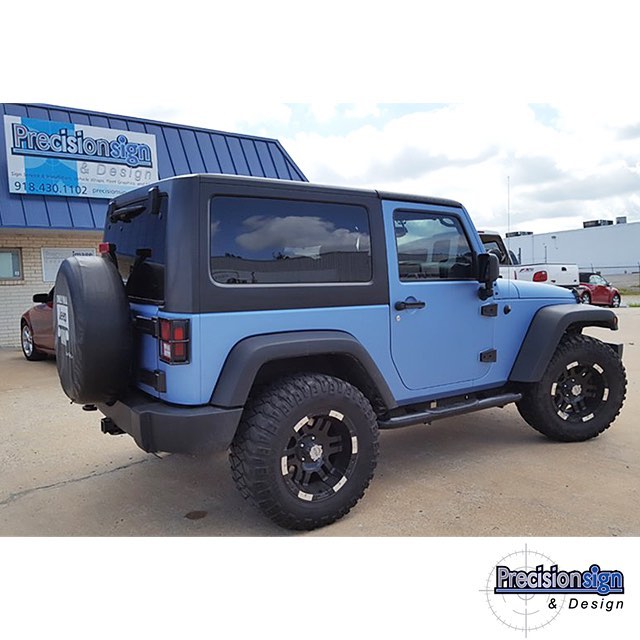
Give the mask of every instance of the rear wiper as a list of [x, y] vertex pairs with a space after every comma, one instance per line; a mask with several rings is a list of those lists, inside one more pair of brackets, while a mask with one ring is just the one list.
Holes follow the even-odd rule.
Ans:
[[148, 190], [147, 200], [138, 204], [127, 205], [120, 207], [116, 207], [116, 203], [112, 200], [109, 204], [107, 212], [107, 217], [111, 223], [120, 222], [128, 223], [134, 218], [145, 212], [148, 212], [153, 215], [158, 215], [160, 211], [160, 192], [158, 187], [155, 186]]
[[145, 211], [146, 207], [145, 205], [134, 205], [117, 209], [112, 213], [109, 214], [109, 219], [111, 223], [120, 222], [125, 222], [127, 223]]

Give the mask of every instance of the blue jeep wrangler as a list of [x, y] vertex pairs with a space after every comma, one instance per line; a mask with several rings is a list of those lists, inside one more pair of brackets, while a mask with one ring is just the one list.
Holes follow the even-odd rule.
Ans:
[[129, 433], [144, 451], [197, 453], [230, 448], [231, 471], [239, 490], [275, 522], [287, 528], [310, 529], [328, 524], [345, 515], [361, 498], [373, 475], [378, 453], [378, 432], [513, 403], [530, 426], [556, 441], [582, 441], [598, 435], [616, 419], [625, 398], [626, 382], [620, 347], [581, 334], [584, 326], [618, 328], [614, 312], [578, 303], [571, 292], [558, 287], [500, 279], [496, 256], [487, 254], [464, 206], [451, 200], [224, 175], [189, 175], [169, 179], [119, 197], [110, 203], [100, 257], [72, 257], [62, 264], [55, 285], [57, 367], [64, 392], [76, 403], [100, 410], [105, 434]]

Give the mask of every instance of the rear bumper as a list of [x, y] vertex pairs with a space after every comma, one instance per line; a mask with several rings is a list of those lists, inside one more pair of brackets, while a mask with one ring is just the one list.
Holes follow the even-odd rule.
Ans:
[[139, 392], [135, 392], [112, 405], [100, 403], [96, 406], [106, 416], [103, 420], [103, 430], [107, 432], [113, 431], [114, 426], [132, 436], [138, 446], [146, 452], [194, 453], [208, 453], [227, 449], [232, 441], [238, 426], [243, 408], [226, 409], [208, 405], [188, 407], [170, 405], [153, 399]]

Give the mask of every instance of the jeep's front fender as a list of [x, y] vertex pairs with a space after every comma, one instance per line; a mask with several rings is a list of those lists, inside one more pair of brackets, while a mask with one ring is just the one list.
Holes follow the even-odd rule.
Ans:
[[366, 349], [354, 336], [342, 331], [299, 331], [267, 334], [246, 338], [237, 343], [230, 352], [225, 362], [211, 398], [210, 404], [222, 407], [239, 407], [245, 404], [257, 374], [263, 365], [281, 360], [314, 356], [348, 356], [354, 359], [364, 371], [387, 407], [395, 406], [396, 402], [382, 374]]
[[563, 335], [569, 330], [581, 331], [584, 327], [595, 326], [607, 328], [614, 330], [618, 330], [618, 317], [610, 310], [587, 305], [561, 304], [544, 307], [537, 312], [532, 321], [519, 352], [509, 377], [509, 381], [520, 382], [535, 382], [540, 380], [553, 354]]

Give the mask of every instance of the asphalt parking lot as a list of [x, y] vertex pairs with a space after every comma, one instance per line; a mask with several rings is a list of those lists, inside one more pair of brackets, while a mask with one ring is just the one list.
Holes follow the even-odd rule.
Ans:
[[587, 333], [624, 344], [624, 360], [629, 380], [626, 403], [618, 419], [604, 435], [582, 444], [552, 443], [527, 426], [512, 406], [381, 434], [380, 459], [376, 475], [363, 500], [344, 519], [327, 528], [309, 533], [291, 533], [274, 526], [242, 499], [231, 480], [226, 453], [205, 457], [145, 454], [126, 436], [104, 436], [99, 429], [99, 413], [87, 413], [68, 402], [59, 386], [54, 360], [28, 363], [17, 349], [0, 349], [0, 536], [272, 536], [276, 535], [355, 536], [640, 536], [640, 432], [638, 428], [640, 364], [640, 308], [619, 309], [620, 331], [616, 334], [595, 328]]

